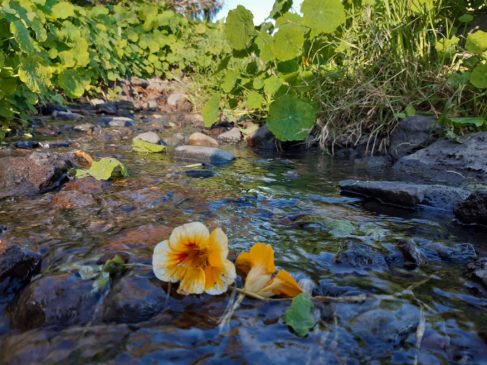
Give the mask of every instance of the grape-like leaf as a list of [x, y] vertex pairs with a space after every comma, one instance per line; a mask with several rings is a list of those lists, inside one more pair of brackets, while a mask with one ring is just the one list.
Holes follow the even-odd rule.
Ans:
[[302, 52], [304, 41], [304, 37], [306, 28], [299, 25], [291, 24], [286, 24], [281, 26], [278, 32], [274, 35], [273, 39], [272, 48], [272, 52], [278, 61], [287, 61], [295, 58], [299, 56]]
[[71, 98], [78, 98], [82, 96], [90, 84], [91, 80], [85, 73], [75, 69], [64, 69], [58, 77], [58, 84], [64, 91], [67, 96]]
[[273, 40], [272, 36], [265, 32], [262, 31], [261, 30], [255, 40], [255, 44], [256, 44], [259, 50], [259, 55], [261, 59], [265, 62], [269, 62], [273, 60], [274, 60], [274, 55], [272, 51], [272, 46]]
[[39, 93], [44, 90], [51, 85], [51, 78], [53, 71], [52, 67], [49, 66], [42, 57], [38, 56], [29, 56], [27, 57], [21, 57], [20, 60], [19, 70], [18, 72], [19, 78], [30, 90], [36, 93]]
[[330, 33], [334, 32], [337, 28], [345, 22], [346, 18], [344, 6], [340, 0], [304, 0], [301, 6], [301, 11], [303, 14], [303, 24], [311, 28], [313, 34]]
[[253, 20], [253, 14], [243, 6], [239, 5], [236, 9], [230, 11], [228, 14], [224, 30], [226, 38], [233, 49], [238, 50], [244, 50], [249, 46], [255, 31]]
[[279, 18], [281, 16], [287, 12], [289, 11], [293, 4], [293, 0], [276, 0], [271, 11], [270, 16], [271, 17], [275, 19]]
[[213, 95], [207, 102], [203, 108], [202, 113], [203, 118], [205, 125], [205, 126], [210, 127], [216, 122], [218, 121], [220, 113], [219, 105], [220, 101], [220, 96], [218, 95]]
[[21, 51], [28, 53], [34, 52], [34, 44], [32, 39], [27, 28], [21, 20], [17, 20], [10, 23], [10, 30]]
[[52, 7], [51, 12], [54, 18], [59, 19], [65, 19], [69, 17], [73, 17], [75, 14], [75, 9], [74, 5], [68, 2], [64, 1], [60, 1]]
[[246, 102], [246, 106], [251, 110], [256, 109], [260, 109], [265, 102], [265, 100], [262, 95], [255, 91], [250, 91], [247, 95]]

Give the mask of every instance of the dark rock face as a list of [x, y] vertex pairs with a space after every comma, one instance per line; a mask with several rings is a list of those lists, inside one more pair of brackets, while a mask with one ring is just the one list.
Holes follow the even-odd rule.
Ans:
[[467, 267], [468, 269], [468, 275], [472, 278], [480, 282], [486, 287], [487, 287], [487, 258], [482, 258], [474, 262], [469, 263]]
[[9, 295], [15, 293], [30, 281], [31, 277], [39, 271], [41, 260], [41, 256], [28, 250], [22, 249], [17, 246], [8, 246], [3, 253], [0, 250], [0, 301]]
[[448, 211], [452, 211], [455, 205], [462, 201], [469, 195], [468, 191], [458, 188], [439, 185], [429, 185], [417, 184], [394, 181], [372, 181], [344, 180], [339, 183], [342, 194], [358, 195], [379, 200], [381, 203], [411, 209], [415, 209], [420, 205], [424, 205]]
[[354, 271], [371, 270], [382, 270], [388, 267], [386, 260], [382, 254], [374, 249], [364, 244], [355, 244], [349, 243], [347, 250], [339, 252], [335, 257], [334, 262], [341, 266], [350, 268]]
[[174, 156], [176, 159], [190, 161], [198, 162], [209, 163], [216, 165], [220, 165], [228, 163], [234, 160], [235, 156], [231, 153], [214, 147], [196, 146], [184, 145], [175, 148], [174, 152]]
[[392, 157], [396, 159], [409, 154], [423, 147], [434, 141], [441, 129], [436, 119], [428, 116], [413, 116], [405, 119], [398, 124], [391, 134], [390, 139], [389, 152]]
[[487, 191], [476, 191], [469, 196], [466, 200], [460, 203], [455, 207], [454, 211], [455, 215], [459, 222], [466, 224], [474, 224], [483, 226], [487, 229]]
[[105, 301], [103, 317], [104, 321], [108, 322], [127, 323], [135, 323], [147, 320], [157, 314], [164, 308], [166, 293], [161, 287], [154, 284], [150, 279], [141, 277], [131, 276], [127, 276], [120, 279], [113, 287]]
[[12, 308], [11, 313], [11, 319], [14, 327], [24, 330], [47, 325], [67, 326], [77, 324], [85, 324], [89, 322], [94, 318], [96, 305], [99, 299], [100, 294], [93, 290], [93, 282], [88, 280], [82, 280], [77, 276], [73, 274], [62, 274], [51, 276], [45, 276], [26, 287], [17, 299]]
[[487, 182], [487, 132], [478, 132], [461, 138], [461, 144], [444, 139], [439, 140], [424, 149], [419, 150], [412, 154], [399, 159], [393, 167], [396, 173], [407, 176], [409, 178], [424, 178], [439, 182], [447, 182], [452, 184], [465, 182], [465, 180]]
[[253, 133], [247, 137], [247, 142], [248, 146], [258, 149], [269, 150], [275, 150], [277, 145], [277, 141], [273, 134], [269, 130], [265, 124], [259, 128]]
[[46, 192], [55, 188], [62, 184], [66, 179], [66, 174], [68, 170], [72, 165], [68, 158], [60, 154], [54, 153], [38, 152], [34, 152], [28, 156], [16, 157], [8, 157], [0, 159], [0, 171], [3, 171], [0, 175], [0, 198], [13, 196], [28, 195]]

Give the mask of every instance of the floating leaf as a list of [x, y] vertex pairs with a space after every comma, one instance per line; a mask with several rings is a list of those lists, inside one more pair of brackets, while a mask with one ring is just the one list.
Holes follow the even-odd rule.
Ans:
[[476, 87], [480, 89], [482, 89], [487, 88], [487, 64], [478, 64], [472, 71], [470, 75], [470, 82]]
[[314, 306], [313, 302], [307, 294], [303, 293], [295, 297], [292, 301], [291, 305], [287, 311], [285, 315], [285, 323], [293, 329], [298, 336], [303, 337], [307, 335], [311, 329], [315, 326], [316, 322], [312, 314], [312, 310]]
[[165, 152], [167, 148], [163, 145], [151, 143], [143, 140], [142, 139], [134, 138], [132, 141], [132, 146], [134, 151], [140, 152], [153, 153], [158, 153]]
[[[125, 177], [129, 176], [127, 168], [118, 160], [114, 158], [103, 158], [98, 161], [94, 161], [91, 167], [85, 172], [89, 175], [93, 177], [98, 180], [108, 180], [114, 178]], [[78, 173], [76, 176], [78, 177]]]
[[208, 101], [203, 108], [202, 113], [203, 118], [205, 125], [205, 126], [210, 127], [216, 122], [218, 121], [220, 113], [219, 105], [220, 101], [220, 96], [218, 95], [213, 95]]
[[272, 52], [276, 59], [282, 61], [287, 61], [295, 58], [299, 56], [302, 52], [304, 41], [305, 30], [307, 29], [299, 25], [291, 24], [287, 24], [280, 27], [279, 31], [274, 35], [272, 45]]
[[465, 48], [470, 52], [478, 54], [482, 54], [486, 49], [487, 51], [487, 32], [481, 31], [482, 30], [478, 30], [475, 32], [470, 34], [467, 38]]
[[226, 38], [234, 50], [245, 50], [250, 44], [250, 42], [255, 32], [255, 29], [253, 21], [253, 14], [240, 4], [236, 9], [230, 11], [228, 14], [224, 30]]
[[301, 11], [303, 14], [303, 24], [312, 29], [313, 34], [330, 33], [334, 32], [338, 27], [344, 23], [346, 19], [345, 10], [340, 0], [304, 0], [301, 6]]
[[286, 95], [277, 99], [270, 105], [269, 112], [267, 119], [267, 124], [270, 131], [281, 141], [297, 141], [304, 140], [308, 135], [315, 122], [315, 110], [313, 106], [291, 95]]
[[109, 273], [111, 277], [113, 277], [124, 272], [126, 268], [125, 265], [125, 260], [119, 255], [115, 255], [114, 257], [106, 261], [103, 266], [102, 271], [105, 272]]

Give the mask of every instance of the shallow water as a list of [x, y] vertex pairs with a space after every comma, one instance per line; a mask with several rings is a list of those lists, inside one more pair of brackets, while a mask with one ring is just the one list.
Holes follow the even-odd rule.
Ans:
[[[87, 321], [76, 321], [40, 326], [12, 321], [15, 303], [0, 309], [0, 363], [107, 363], [278, 364], [357, 364], [361, 363], [430, 364], [487, 364], [487, 290], [466, 276], [466, 261], [430, 255], [417, 267], [408, 267], [396, 245], [410, 239], [452, 247], [467, 242], [473, 244], [479, 257], [487, 255], [486, 234], [456, 226], [451, 216], [429, 209], [410, 212], [339, 195], [337, 181], [347, 178], [389, 178], [389, 173], [378, 168], [369, 169], [314, 152], [265, 157], [243, 147], [228, 147], [239, 157], [233, 164], [216, 168], [214, 177], [200, 179], [188, 176], [185, 171], [197, 168], [174, 162], [167, 155], [143, 155], [132, 152], [128, 140], [117, 143], [103, 143], [84, 138], [80, 147], [96, 157], [115, 156], [128, 166], [131, 176], [94, 195], [97, 204], [79, 209], [60, 209], [52, 205], [53, 192], [35, 197], [0, 200], [0, 224], [8, 227], [1, 240], [26, 246], [43, 255], [41, 272], [34, 280], [68, 273], [80, 280], [80, 267], [95, 266], [101, 255], [119, 253], [128, 256], [128, 271], [100, 289]], [[230, 325], [220, 331], [218, 322], [230, 300], [234, 299], [231, 293], [217, 297], [201, 296], [182, 297], [154, 278], [150, 266], [153, 245], [175, 226], [191, 221], [201, 221], [212, 227], [222, 227], [229, 238], [232, 259], [256, 242], [266, 242], [275, 248], [277, 265], [289, 271], [316, 295], [344, 296], [362, 294], [392, 294], [388, 299], [373, 298], [359, 303], [316, 303], [314, 313], [319, 322], [306, 338], [298, 338], [284, 323], [284, 314], [290, 302], [262, 302], [246, 298], [232, 318]], [[103, 313], [112, 288], [128, 278], [146, 281], [160, 289], [165, 298], [162, 309], [151, 318], [140, 321], [108, 320]], [[366, 256], [353, 263], [343, 262], [343, 257], [356, 258], [356, 249]], [[398, 295], [410, 286], [425, 281], [422, 285], [403, 295]]]

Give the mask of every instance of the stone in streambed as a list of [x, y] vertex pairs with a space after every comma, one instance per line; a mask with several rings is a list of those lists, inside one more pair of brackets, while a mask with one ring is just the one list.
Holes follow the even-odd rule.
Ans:
[[149, 143], [156, 144], [160, 144], [161, 140], [161, 139], [158, 134], [157, 134], [154, 132], [144, 132], [134, 137], [134, 140], [141, 140]]
[[217, 148], [212, 147], [198, 146], [192, 146], [184, 145], [175, 148], [173, 155], [175, 159], [186, 161], [194, 162], [209, 163], [216, 165], [220, 165], [228, 163], [234, 160], [235, 156], [231, 153]]
[[104, 117], [99, 119], [99, 123], [104, 126], [116, 128], [125, 127], [130, 127], [135, 125], [135, 123], [133, 119], [132, 118], [116, 116], [117, 117]]
[[169, 147], [175, 147], [183, 144], [187, 141], [186, 140], [185, 136], [181, 133], [176, 133], [172, 135], [172, 136], [164, 138], [162, 140], [164, 144], [165, 145]]
[[83, 118], [83, 115], [82, 115], [78, 113], [74, 113], [70, 111], [54, 111], [52, 115], [54, 118], [69, 121], [74, 121], [79, 120]]
[[486, 288], [487, 286], [487, 258], [482, 258], [474, 262], [469, 263], [467, 266], [468, 272], [468, 276], [478, 281], [484, 285]]
[[96, 201], [91, 194], [81, 192], [72, 190], [73, 191], [62, 191], [56, 194], [51, 202], [51, 206], [58, 208], [65, 209], [70, 209], [83, 208], [89, 206], [95, 205]]
[[218, 142], [213, 138], [204, 134], [199, 132], [194, 132], [196, 133], [191, 134], [189, 138], [188, 144], [194, 146], [199, 146], [216, 147], [218, 146]]
[[265, 124], [256, 130], [249, 134], [246, 139], [248, 146], [254, 148], [264, 150], [276, 150], [278, 143], [275, 137], [269, 130]]
[[235, 127], [230, 130], [219, 135], [217, 138], [221, 143], [225, 143], [234, 144], [240, 142], [242, 139], [242, 135], [240, 129]]
[[482, 226], [487, 228], [487, 191], [476, 191], [469, 196], [466, 200], [460, 203], [455, 207], [454, 212], [457, 219], [460, 223], [465, 224], [469, 224]]

